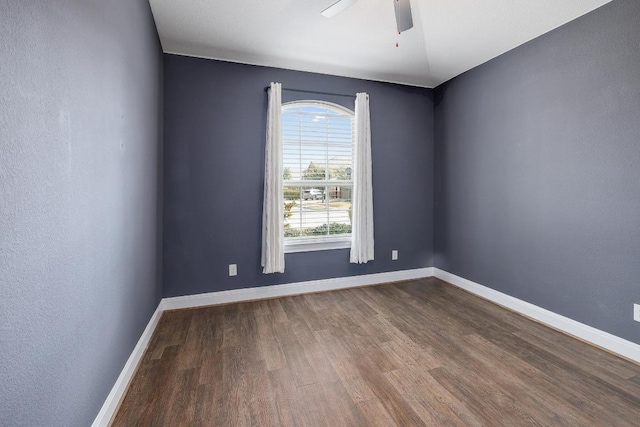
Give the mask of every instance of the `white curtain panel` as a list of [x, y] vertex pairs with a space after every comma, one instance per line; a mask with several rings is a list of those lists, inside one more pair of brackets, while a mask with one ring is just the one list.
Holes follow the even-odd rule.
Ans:
[[281, 83], [270, 83], [267, 117], [266, 141], [265, 154], [265, 169], [262, 234], [262, 252], [261, 263], [264, 274], [283, 272], [285, 267], [284, 254], [284, 212], [282, 154], [281, 93]]
[[358, 93], [356, 97], [355, 114], [355, 141], [353, 163], [353, 191], [352, 236], [350, 256], [350, 263], [365, 263], [374, 259], [374, 234], [373, 211], [372, 172], [370, 115], [369, 108], [369, 96], [365, 93]]

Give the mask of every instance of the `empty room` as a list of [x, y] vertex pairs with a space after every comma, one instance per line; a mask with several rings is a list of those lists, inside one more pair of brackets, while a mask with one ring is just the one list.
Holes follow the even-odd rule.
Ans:
[[636, 0], [243, 0], [232, 2], [213, 0], [0, 0], [0, 426], [541, 426], [637, 426], [640, 422], [640, 3]]

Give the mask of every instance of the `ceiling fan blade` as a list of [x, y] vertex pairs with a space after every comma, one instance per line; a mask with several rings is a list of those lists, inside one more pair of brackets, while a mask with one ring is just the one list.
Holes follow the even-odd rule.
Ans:
[[338, 1], [321, 12], [322, 15], [326, 17], [332, 17], [336, 15], [349, 7], [354, 4], [358, 0], [340, 0]]
[[411, 9], [410, 0], [393, 0], [394, 4], [397, 26], [398, 32], [405, 31], [413, 27], [413, 23]]

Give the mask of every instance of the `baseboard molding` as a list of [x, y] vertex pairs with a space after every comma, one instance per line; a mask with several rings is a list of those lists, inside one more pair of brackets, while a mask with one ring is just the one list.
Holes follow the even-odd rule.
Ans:
[[611, 334], [576, 321], [553, 312], [492, 289], [434, 267], [434, 276], [455, 286], [460, 288], [531, 318], [561, 331], [640, 364], [640, 345], [634, 343]]
[[429, 277], [433, 277], [433, 268], [416, 269], [346, 277], [301, 282], [286, 284], [248, 288], [177, 297], [166, 298], [162, 301], [164, 310], [171, 310], [237, 302], [279, 297], [357, 287], [406, 280]]
[[136, 345], [114, 385], [106, 399], [100, 411], [92, 424], [92, 427], [107, 427], [116, 411], [126, 391], [130, 381], [133, 376], [154, 331], [164, 310], [162, 300], [153, 314]]

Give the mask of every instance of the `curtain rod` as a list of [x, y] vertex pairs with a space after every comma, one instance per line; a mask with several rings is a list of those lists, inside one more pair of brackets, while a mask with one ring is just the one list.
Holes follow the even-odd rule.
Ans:
[[[296, 92], [301, 93], [306, 93], [323, 95], [344, 97], [355, 98], [357, 97], [354, 95], [344, 94], [325, 92], [296, 89], [284, 88], [283, 86], [282, 91]], [[269, 87], [265, 87], [265, 92], [269, 90], [271, 88]]]

